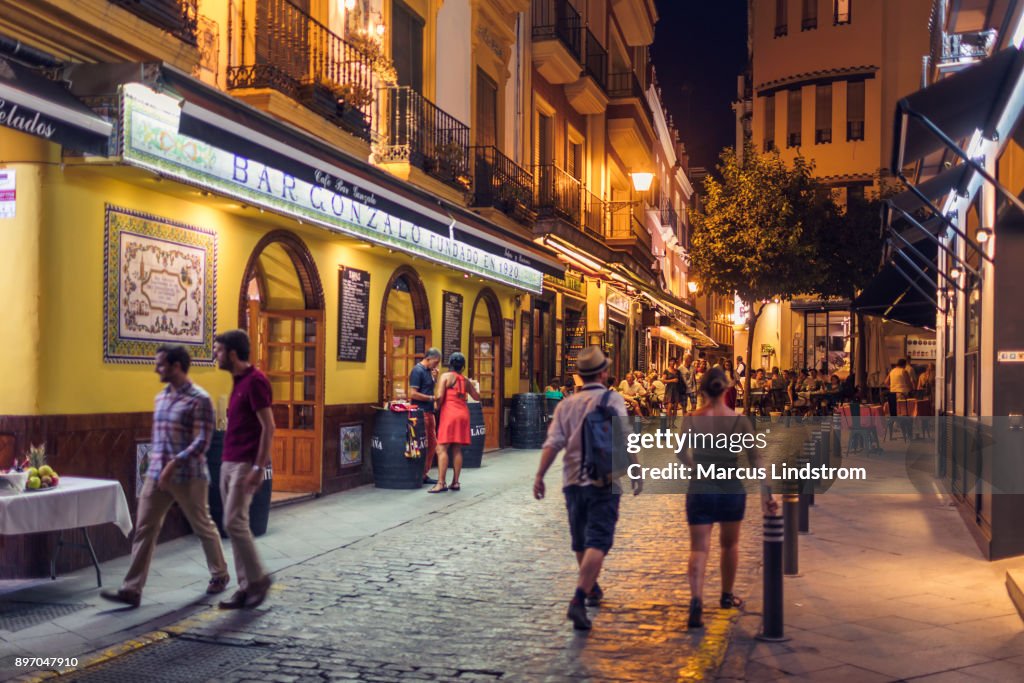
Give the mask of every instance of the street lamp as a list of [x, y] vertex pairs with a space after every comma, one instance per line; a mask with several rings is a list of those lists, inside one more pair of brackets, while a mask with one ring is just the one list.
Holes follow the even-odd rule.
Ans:
[[648, 191], [653, 183], [654, 173], [648, 172], [631, 172], [630, 174], [632, 183], [635, 190], [640, 193]]
[[688, 289], [691, 294], [696, 294], [699, 288], [699, 284], [696, 281], [690, 280], [687, 284]]

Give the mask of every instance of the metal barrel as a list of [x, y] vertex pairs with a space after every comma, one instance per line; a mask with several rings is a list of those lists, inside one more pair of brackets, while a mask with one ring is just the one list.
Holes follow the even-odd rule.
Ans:
[[763, 614], [761, 631], [756, 637], [761, 640], [772, 641], [786, 640], [784, 633], [783, 568], [784, 520], [783, 516], [763, 516]]

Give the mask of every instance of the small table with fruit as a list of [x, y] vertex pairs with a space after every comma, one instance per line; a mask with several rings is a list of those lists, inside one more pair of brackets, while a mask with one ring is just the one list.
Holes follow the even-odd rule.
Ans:
[[[88, 550], [96, 570], [98, 584], [102, 586], [99, 564], [87, 531], [87, 527], [113, 522], [127, 538], [133, 527], [129, 510], [122, 486], [119, 481], [76, 477], [59, 477], [47, 466], [43, 466], [32, 477], [30, 472], [0, 474], [0, 479], [14, 482], [14, 486], [0, 491], [0, 535], [13, 535], [57, 531], [59, 535], [51, 562], [51, 578], [56, 579], [56, 561], [61, 548], [66, 545], [80, 546]], [[85, 539], [85, 544], [71, 543], [63, 540], [64, 530], [80, 529]], [[50, 486], [43, 488], [44, 477], [50, 478]], [[24, 484], [15, 474], [24, 475]]]

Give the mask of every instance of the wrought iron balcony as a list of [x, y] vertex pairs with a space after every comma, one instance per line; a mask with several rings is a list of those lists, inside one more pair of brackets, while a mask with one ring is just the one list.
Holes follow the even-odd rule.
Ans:
[[941, 54], [933, 55], [936, 64], [940, 67], [972, 62], [987, 58], [991, 55], [997, 41], [998, 33], [996, 29], [987, 29], [989, 30], [948, 34], [942, 33]]
[[563, 43], [577, 62], [581, 62], [582, 25], [579, 13], [567, 0], [533, 0], [532, 15], [532, 32], [534, 40], [557, 39]]
[[661, 216], [661, 224], [672, 229], [673, 233], [678, 235], [679, 221], [679, 217], [677, 211], [672, 206], [667, 206], [662, 208], [660, 212]]
[[511, 216], [528, 223], [533, 216], [534, 194], [534, 175], [504, 155], [495, 146], [477, 146], [471, 148], [473, 165], [473, 188], [472, 207], [494, 207]]
[[552, 164], [534, 166], [535, 192], [535, 206], [539, 217], [556, 216], [577, 226], [581, 224], [582, 210], [582, 187], [580, 181], [560, 168]]
[[605, 202], [607, 217], [604, 234], [606, 239], [620, 241], [631, 240], [644, 248], [637, 253], [649, 256], [651, 253], [651, 239], [647, 230], [644, 226], [642, 214], [643, 210], [642, 202], [632, 201]]
[[229, 16], [228, 52], [231, 60], [228, 67], [228, 88], [271, 88], [288, 95], [356, 136], [369, 141], [371, 114], [377, 82], [372, 61], [368, 56], [320, 23], [288, 0], [241, 0], [239, 16]]
[[607, 92], [608, 88], [608, 53], [601, 45], [596, 37], [588, 28], [585, 29], [586, 47], [586, 53], [584, 67], [585, 73], [591, 76], [600, 87]]
[[627, 98], [632, 97], [644, 100], [644, 90], [635, 72], [631, 70], [628, 71], [616, 72], [611, 73], [609, 77], [608, 93], [613, 98]]
[[392, 86], [380, 90], [377, 100], [378, 111], [376, 117], [380, 139], [377, 157], [382, 162], [404, 161], [459, 189], [468, 190], [472, 183], [469, 160], [470, 128], [440, 108], [409, 86]]
[[197, 45], [198, 11], [198, 0], [110, 0], [115, 4], [129, 11], [143, 19], [165, 30], [190, 45]]
[[865, 136], [865, 126], [864, 121], [847, 121], [847, 140], [850, 141], [864, 140]]
[[607, 214], [606, 203], [596, 195], [584, 188], [583, 191], [583, 205], [582, 228], [597, 237], [603, 237], [605, 233], [605, 227], [607, 220]]

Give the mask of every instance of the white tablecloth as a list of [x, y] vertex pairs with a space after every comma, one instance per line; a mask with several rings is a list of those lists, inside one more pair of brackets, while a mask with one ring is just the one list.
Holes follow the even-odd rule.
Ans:
[[28, 491], [20, 494], [0, 496], [0, 535], [11, 535], [71, 529], [102, 524], [110, 522], [116, 524], [126, 538], [132, 529], [130, 513], [122, 487], [118, 481], [75, 477], [61, 477], [59, 485], [51, 489]]

